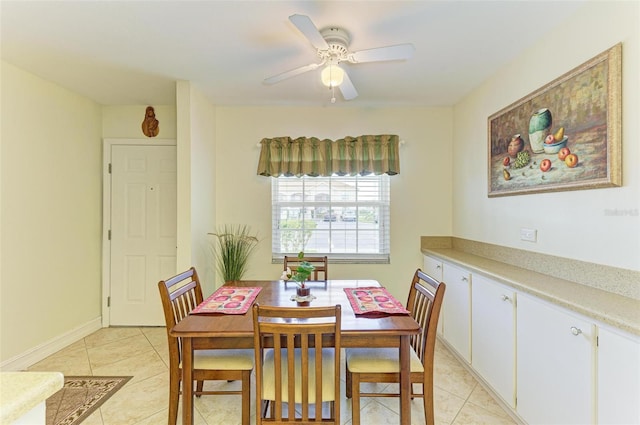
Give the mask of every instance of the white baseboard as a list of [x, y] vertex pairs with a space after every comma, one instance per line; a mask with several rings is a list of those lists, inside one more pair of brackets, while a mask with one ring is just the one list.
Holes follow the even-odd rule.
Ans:
[[60, 350], [102, 328], [102, 317], [97, 317], [89, 322], [41, 344], [25, 352], [5, 361], [0, 364], [0, 370], [5, 371], [18, 371], [25, 370], [32, 365], [38, 362]]

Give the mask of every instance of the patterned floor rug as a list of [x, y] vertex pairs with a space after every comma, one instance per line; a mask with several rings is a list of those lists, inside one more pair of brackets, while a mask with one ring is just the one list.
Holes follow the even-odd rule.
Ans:
[[131, 379], [131, 376], [65, 376], [63, 388], [47, 399], [46, 404], [46, 425], [75, 425], [79, 424], [99, 407]]

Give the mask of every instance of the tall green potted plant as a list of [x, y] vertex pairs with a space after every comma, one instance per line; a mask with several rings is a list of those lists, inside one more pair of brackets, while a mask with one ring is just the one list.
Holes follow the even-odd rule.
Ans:
[[217, 265], [217, 269], [225, 282], [229, 281], [240, 280], [246, 271], [248, 260], [251, 254], [259, 241], [256, 235], [252, 234], [250, 226], [244, 225], [230, 225], [226, 224], [219, 227], [216, 233], [209, 233], [216, 236], [217, 243], [215, 249], [215, 256]]

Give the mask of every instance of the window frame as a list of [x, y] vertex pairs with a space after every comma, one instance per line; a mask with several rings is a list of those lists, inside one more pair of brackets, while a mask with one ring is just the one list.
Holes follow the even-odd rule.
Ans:
[[[297, 255], [298, 251], [285, 251], [282, 240], [283, 233], [282, 218], [287, 212], [296, 211], [300, 218], [302, 233], [306, 230], [311, 232], [309, 238], [313, 236], [318, 222], [326, 222], [323, 215], [329, 215], [328, 229], [317, 229], [329, 236], [329, 245], [344, 239], [345, 250], [328, 252], [309, 249], [304, 252], [308, 255], [319, 256], [327, 255], [332, 263], [390, 264], [390, 180], [388, 174], [376, 175], [371, 174], [363, 176], [297, 177], [286, 176], [272, 177], [272, 223], [271, 227], [272, 237], [272, 263], [281, 263], [285, 255]], [[301, 195], [294, 199], [282, 200], [284, 190], [282, 183], [286, 181], [301, 185]], [[341, 214], [352, 209], [356, 211], [355, 229], [347, 228], [347, 222], [340, 219]], [[354, 186], [353, 191], [355, 199], [338, 199], [347, 196], [336, 189], [338, 185], [346, 186], [350, 184]], [[378, 242], [368, 246], [378, 247], [374, 252], [367, 250], [367, 234]], [[328, 184], [329, 192], [325, 197], [318, 190], [318, 184]], [[348, 243], [354, 244], [353, 239], [349, 239], [349, 234], [355, 235], [355, 252], [346, 252]], [[372, 191], [360, 191], [360, 187], [367, 189], [367, 184], [376, 188]], [[344, 227], [333, 228], [333, 222], [345, 223]], [[308, 246], [308, 240], [297, 245]], [[369, 228], [366, 223], [373, 223], [375, 227]], [[305, 223], [310, 223], [310, 228], [304, 228]], [[316, 215], [318, 210], [323, 219]], [[296, 192], [287, 194], [292, 197]], [[296, 230], [292, 230], [290, 234], [295, 234]]]

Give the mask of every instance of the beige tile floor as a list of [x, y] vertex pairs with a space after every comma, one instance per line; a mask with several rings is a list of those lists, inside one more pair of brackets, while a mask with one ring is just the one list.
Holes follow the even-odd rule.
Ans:
[[[61, 350], [29, 368], [34, 371], [55, 370], [67, 375], [119, 375], [134, 376], [130, 381], [95, 412], [82, 423], [86, 425], [155, 425], [167, 423], [168, 405], [168, 355], [165, 328], [128, 327], [124, 328], [104, 328]], [[434, 372], [435, 398], [435, 416], [437, 425], [470, 424], [517, 424], [447, 349], [444, 345], [438, 342], [436, 349]], [[240, 396], [204, 396], [195, 400], [195, 425], [240, 424]], [[397, 398], [363, 398], [361, 402], [361, 422], [368, 425], [399, 424]], [[424, 424], [422, 399], [415, 399], [412, 403], [412, 424]], [[351, 402], [344, 397], [344, 384], [343, 380], [341, 414], [343, 424], [351, 424]], [[238, 382], [209, 382], [206, 386], [237, 386]], [[388, 385], [377, 385], [366, 390], [383, 391]], [[255, 405], [252, 399], [252, 413]]]

